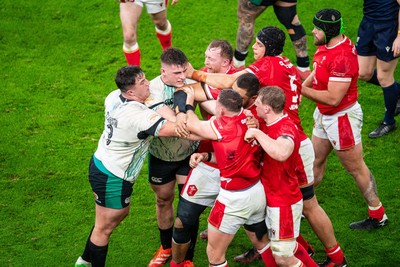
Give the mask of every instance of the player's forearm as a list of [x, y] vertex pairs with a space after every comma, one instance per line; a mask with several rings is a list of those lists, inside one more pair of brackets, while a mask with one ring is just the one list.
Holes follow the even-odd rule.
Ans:
[[306, 97], [315, 102], [323, 104], [330, 106], [336, 106], [340, 103], [341, 99], [342, 98], [339, 98], [333, 94], [329, 90], [319, 91], [321, 90], [316, 90], [312, 88], [307, 86], [303, 86], [302, 89], [301, 94]]
[[201, 71], [195, 70], [192, 75], [192, 79], [202, 82], [203, 82], [213, 87], [218, 88], [231, 88], [237, 76], [233, 75], [217, 73], [208, 73]]
[[292, 153], [293, 152], [293, 148], [294, 146], [292, 141], [281, 138], [281, 137], [277, 139], [278, 140], [273, 139], [266, 134], [259, 130], [258, 130], [255, 136], [256, 139], [266, 153], [272, 158], [278, 161], [282, 162], [288, 159]]

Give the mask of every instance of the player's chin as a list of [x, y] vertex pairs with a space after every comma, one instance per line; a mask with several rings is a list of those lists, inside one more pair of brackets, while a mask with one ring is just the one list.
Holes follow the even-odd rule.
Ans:
[[185, 81], [177, 81], [176, 85], [174, 86], [177, 87], [183, 87], [185, 85]]

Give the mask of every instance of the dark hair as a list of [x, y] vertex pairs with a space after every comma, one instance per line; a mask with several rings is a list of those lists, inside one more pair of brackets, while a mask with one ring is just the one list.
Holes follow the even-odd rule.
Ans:
[[265, 46], [265, 52], [264, 56], [276, 56], [282, 53], [285, 42], [286, 37], [284, 32], [280, 29], [276, 27], [270, 26], [268, 26], [259, 31], [257, 35], [258, 40]]
[[343, 33], [343, 23], [341, 14], [338, 10], [332, 9], [323, 9], [319, 11], [318, 11], [314, 17], [313, 19], [313, 23], [315, 27], [324, 32], [325, 36], [325, 43], [328, 43], [332, 38], [337, 36]]
[[270, 106], [275, 113], [279, 113], [283, 111], [285, 105], [286, 99], [285, 93], [283, 91], [280, 87], [276, 86], [268, 86], [261, 88], [259, 94], [259, 100], [260, 98], [262, 104]]
[[223, 89], [219, 94], [218, 99], [219, 103], [220, 103], [229, 111], [234, 112], [238, 112], [241, 110], [242, 106], [242, 99], [239, 93], [235, 91], [232, 89]]
[[250, 98], [258, 94], [260, 87], [260, 83], [258, 79], [254, 74], [250, 73], [246, 73], [239, 76], [236, 81], [236, 85], [240, 88], [245, 90], [246, 92], [246, 96]]
[[186, 66], [186, 65], [188, 62], [188, 60], [186, 56], [180, 49], [173, 47], [169, 47], [163, 51], [160, 58], [162, 63], [169, 65]]
[[231, 62], [233, 58], [233, 48], [231, 44], [227, 41], [222, 39], [215, 39], [209, 44], [208, 49], [215, 48], [220, 48], [221, 52], [220, 53], [221, 57], [229, 59]]
[[117, 86], [122, 92], [126, 92], [128, 89], [128, 87], [135, 85], [136, 77], [144, 75], [144, 74], [140, 67], [138, 66], [124, 66], [117, 71], [115, 78], [115, 82]]

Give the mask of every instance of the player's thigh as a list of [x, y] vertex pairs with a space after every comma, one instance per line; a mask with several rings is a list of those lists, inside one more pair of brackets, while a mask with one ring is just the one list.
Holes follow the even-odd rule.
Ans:
[[127, 206], [121, 209], [106, 208], [97, 204], [96, 205], [96, 219], [95, 223], [97, 228], [102, 230], [103, 231], [107, 231], [107, 230], [111, 231], [116, 228], [125, 217], [129, 214], [130, 206]]
[[239, 0], [238, 3], [237, 14], [239, 21], [239, 23], [244, 22], [254, 21], [267, 7], [268, 6], [262, 6], [253, 4], [251, 1], [247, 0]]
[[313, 134], [312, 137], [312, 141], [313, 147], [315, 154], [315, 159], [314, 164], [319, 163], [325, 162], [326, 159], [329, 154], [332, 150], [333, 149], [329, 139], [319, 137]]
[[125, 3], [121, 3], [120, 6], [120, 18], [124, 35], [134, 35], [136, 36], [137, 27], [141, 13], [142, 13], [142, 7], [133, 2], [129, 2]]
[[157, 200], [164, 201], [173, 201], [175, 194], [175, 188], [176, 182], [177, 181], [173, 180], [167, 183], [158, 185], [154, 184], [151, 184], [151, 187], [155, 194], [156, 194]]
[[345, 150], [336, 151], [336, 153], [341, 163], [346, 170], [351, 173], [355, 173], [359, 171], [360, 169], [365, 167], [365, 164], [363, 159], [362, 150], [362, 143], [359, 143], [353, 147], [349, 149]]

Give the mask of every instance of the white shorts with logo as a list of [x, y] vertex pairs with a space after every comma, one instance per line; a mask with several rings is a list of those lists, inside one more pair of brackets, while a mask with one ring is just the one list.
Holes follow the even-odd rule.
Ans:
[[302, 162], [299, 162], [298, 167], [303, 168], [305, 173], [303, 176], [305, 177], [299, 177], [299, 185], [300, 187], [313, 183], [314, 181], [313, 164], [315, 159], [315, 155], [313, 147], [311, 140], [308, 138], [302, 141], [301, 141], [299, 150], [300, 160]]
[[153, 14], [158, 13], [165, 10], [167, 5], [167, 1], [169, 0], [136, 0], [133, 2], [141, 7], [143, 7], [143, 3], [146, 7], [146, 10], [148, 14]]
[[242, 225], [247, 224], [249, 225], [262, 222], [265, 220], [265, 214], [266, 201], [264, 189], [260, 181], [254, 185], [244, 190], [232, 191], [221, 188], [220, 192], [208, 218], [209, 227], [215, 228], [224, 233], [234, 235]]
[[269, 232], [269, 237], [271, 241], [280, 241], [290, 239], [294, 239], [299, 236], [301, 217], [302, 212], [303, 208], [303, 200], [296, 203], [289, 206], [273, 207], [267, 206], [266, 220], [266, 224], [268, 228]]
[[313, 135], [323, 139], [328, 139], [332, 145], [335, 150], [344, 150], [353, 147], [357, 144], [361, 142], [361, 133], [363, 121], [363, 113], [361, 107], [357, 101], [354, 105], [337, 113], [333, 115], [325, 115], [321, 114], [318, 108], [315, 109], [313, 117], [314, 117], [314, 124]]
[[183, 190], [181, 194], [181, 197], [193, 203], [200, 204], [200, 205], [212, 207], [219, 193], [220, 189], [220, 173], [219, 169], [210, 166], [202, 162], [200, 162], [196, 168], [192, 169], [189, 174]]

